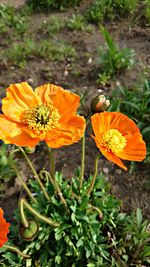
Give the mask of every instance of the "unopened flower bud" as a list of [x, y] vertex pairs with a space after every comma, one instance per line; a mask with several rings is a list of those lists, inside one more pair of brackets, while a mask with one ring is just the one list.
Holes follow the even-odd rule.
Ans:
[[32, 220], [30, 220], [29, 222], [29, 226], [30, 227], [26, 228], [23, 226], [21, 226], [20, 231], [20, 233], [24, 240], [29, 241], [35, 240], [34, 239], [36, 236], [38, 232], [39, 227], [38, 226], [37, 222]]
[[27, 154], [31, 154], [35, 152], [35, 148], [37, 147], [25, 147], [24, 149]]
[[99, 95], [97, 96], [92, 100], [91, 105], [91, 109], [92, 113], [99, 113], [107, 110], [110, 105], [110, 101], [107, 99], [106, 98], [104, 95]]

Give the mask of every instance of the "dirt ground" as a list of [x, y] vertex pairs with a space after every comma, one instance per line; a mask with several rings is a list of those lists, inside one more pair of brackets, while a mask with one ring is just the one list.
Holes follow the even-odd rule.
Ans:
[[[60, 85], [66, 89], [69, 89], [81, 94], [86, 92], [88, 96], [83, 114], [86, 116], [88, 114], [90, 101], [97, 93], [100, 88], [104, 94], [110, 94], [111, 89], [115, 87], [118, 82], [130, 88], [136, 81], [137, 85], [141, 78], [141, 73], [143, 69], [150, 66], [150, 28], [139, 25], [132, 25], [132, 20], [131, 22], [123, 20], [122, 22], [108, 23], [105, 25], [113, 37], [118, 43], [120, 47], [127, 47], [135, 49], [137, 63], [135, 67], [132, 71], [127, 71], [118, 77], [117, 81], [112, 81], [111, 86], [102, 90], [96, 83], [98, 70], [97, 47], [103, 44], [104, 42], [99, 30], [98, 26], [91, 25], [93, 32], [63, 30], [56, 37], [52, 36], [55, 42], [61, 39], [66, 41], [75, 47], [78, 53], [78, 61], [73, 62], [81, 74], [78, 78], [74, 73], [72, 67], [73, 63], [68, 59], [62, 62], [43, 60], [36, 58], [30, 59], [23, 70], [15, 66], [5, 65], [0, 65], [0, 76], [1, 74], [0, 85], [1, 88], [0, 95], [4, 96], [4, 90], [9, 84], [23, 81], [27, 81], [34, 87], [50, 82]], [[122, 210], [128, 212], [138, 207], [142, 208], [144, 216], [150, 218], [150, 184], [149, 165], [144, 163], [138, 164], [135, 172], [131, 174], [120, 169], [106, 159], [102, 158], [99, 165], [99, 170], [105, 172], [107, 181], [111, 184], [111, 192], [123, 201]], [[65, 177], [69, 177], [73, 173], [73, 169], [80, 163], [80, 159], [79, 155], [81, 147], [81, 142], [68, 147], [63, 148], [55, 151], [56, 163], [56, 168], [63, 171]], [[89, 131], [88, 129], [86, 147], [86, 171], [85, 176], [86, 178], [93, 169], [93, 163], [97, 150], [93, 141], [89, 136]], [[14, 206], [13, 200], [16, 204], [20, 189], [18, 191], [16, 186], [12, 187], [8, 191], [4, 199], [0, 200], [0, 206], [4, 207], [9, 215], [13, 213]], [[38, 28], [42, 21], [47, 19], [48, 14], [39, 13], [32, 15], [30, 28], [32, 33], [37, 35], [37, 39], [46, 37], [38, 32]], [[71, 8], [63, 13], [53, 12], [52, 15], [65, 17], [73, 14], [74, 10]], [[78, 8], [83, 14], [86, 9], [89, 1], [84, 1], [83, 5]], [[5, 2], [15, 5], [21, 5], [24, 1], [10, 1], [0, 1], [0, 3]], [[41, 166], [41, 160], [36, 162], [33, 155], [33, 160], [38, 170]], [[36, 155], [39, 155], [38, 150]], [[1, 41], [5, 43], [6, 40]]]

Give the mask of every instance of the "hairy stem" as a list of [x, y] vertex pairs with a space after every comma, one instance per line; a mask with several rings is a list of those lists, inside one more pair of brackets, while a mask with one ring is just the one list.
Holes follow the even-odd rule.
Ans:
[[81, 161], [81, 165], [80, 180], [80, 190], [82, 187], [82, 185], [84, 177], [85, 162], [85, 132], [82, 138], [82, 150]]
[[41, 189], [45, 197], [48, 201], [50, 200], [49, 196], [46, 190], [39, 177], [32, 163], [26, 154], [23, 148], [21, 147], [19, 147], [19, 148], [23, 154], [30, 168], [31, 169], [33, 174]]
[[36, 203], [37, 202], [32, 193], [26, 184], [23, 180], [21, 176], [15, 163], [14, 161], [12, 164], [12, 166], [16, 173], [18, 179], [22, 185], [22, 186], [27, 193], [30, 198]]
[[57, 194], [58, 194], [59, 197], [61, 201], [64, 205], [66, 210], [67, 210], [67, 204], [65, 198], [64, 198], [58, 183], [55, 178], [55, 167], [54, 158], [51, 148], [48, 146], [47, 145], [48, 149], [50, 158], [50, 175], [49, 173], [50, 182], [52, 182], [52, 184], [53, 184]]
[[25, 254], [22, 252], [16, 247], [12, 247], [8, 245], [3, 245], [3, 247], [11, 251], [16, 253], [24, 258], [30, 258], [30, 256]]
[[60, 224], [43, 215], [40, 214], [33, 208], [32, 207], [23, 197], [20, 201], [20, 208], [22, 220], [23, 224], [25, 228], [28, 228], [29, 224], [25, 214], [24, 212], [24, 208], [28, 209], [30, 212], [40, 220], [54, 227], [59, 227], [60, 225]]
[[97, 154], [96, 159], [95, 157], [94, 167], [94, 171], [93, 178], [90, 185], [88, 190], [87, 193], [89, 196], [92, 191], [96, 180], [96, 179], [98, 171], [98, 162], [100, 155], [101, 154]]

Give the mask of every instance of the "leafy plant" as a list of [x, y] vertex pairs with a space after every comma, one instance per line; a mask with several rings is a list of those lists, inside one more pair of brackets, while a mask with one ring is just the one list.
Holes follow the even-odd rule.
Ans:
[[41, 30], [46, 34], [50, 35], [55, 33], [59, 33], [65, 26], [66, 22], [65, 24], [65, 20], [62, 19], [62, 18], [54, 16], [50, 16], [47, 21], [45, 21], [42, 23]]
[[[107, 192], [109, 188], [102, 173], [97, 178], [91, 201], [85, 192], [89, 185], [89, 183], [85, 181], [83, 185], [83, 192], [80, 198], [76, 197], [78, 185], [78, 179], [79, 171], [77, 170], [74, 179], [65, 181], [61, 173], [56, 172], [56, 178], [61, 186], [61, 190], [67, 202], [69, 208], [68, 212], [64, 212], [64, 205], [59, 203], [59, 199], [53, 194], [54, 190], [53, 185], [47, 181], [46, 184], [47, 192], [53, 196], [48, 204], [40, 191], [36, 182], [30, 179], [30, 184], [34, 189], [37, 195], [38, 204], [32, 203], [32, 206], [40, 213], [52, 218], [62, 225], [54, 228], [38, 221], [39, 227], [38, 234], [32, 242], [24, 241], [21, 237], [20, 246], [23, 251], [29, 255], [33, 255], [31, 259], [24, 259], [18, 256], [5, 251], [1, 258], [1, 265], [6, 266], [10, 265], [15, 267], [22, 266], [34, 267], [37, 266], [43, 267], [60, 266], [68, 267], [75, 266], [109, 266], [113, 267], [124, 266], [130, 266], [131, 263], [134, 266], [144, 263], [148, 266], [150, 253], [149, 239], [150, 235], [148, 231], [148, 222], [142, 220], [141, 210], [137, 209], [137, 216], [124, 214], [120, 212], [120, 202]], [[11, 229], [12, 236], [10, 238], [12, 244], [17, 245], [16, 237], [18, 236], [17, 225], [13, 225]], [[18, 212], [15, 219], [20, 220]], [[33, 217], [28, 214], [30, 219]]]
[[137, 0], [129, 1], [131, 0], [110, 0], [112, 1], [106, 0], [95, 0], [92, 4], [87, 13], [87, 16], [89, 20], [95, 23], [98, 23], [103, 21], [106, 19], [111, 19], [111, 20], [122, 17], [126, 16], [135, 12], [139, 1]]
[[72, 17], [73, 18], [68, 19], [68, 20], [66, 24], [67, 28], [73, 30], [91, 31], [92, 29], [90, 25], [87, 25], [87, 22], [85, 16], [78, 14], [77, 15], [73, 14]]
[[132, 68], [134, 64], [134, 60], [133, 59], [135, 54], [134, 50], [129, 48], [125, 48], [119, 49], [118, 46], [112, 38], [108, 31], [102, 26], [101, 27], [101, 32], [104, 38], [105, 42], [105, 48], [104, 46], [98, 48], [99, 59], [99, 63], [102, 70], [102, 75], [104, 72], [104, 76], [109, 76], [113, 77], [114, 76], [118, 73], [126, 69], [128, 69]]
[[6, 185], [11, 179], [15, 174], [14, 170], [12, 168], [13, 157], [12, 155], [8, 153], [7, 146], [8, 145], [2, 144], [0, 147], [0, 195], [2, 196], [6, 189]]
[[31, 7], [32, 5], [33, 10], [46, 10], [54, 8], [59, 9], [63, 9], [69, 6], [74, 6], [78, 5], [81, 1], [82, 0], [37, 0], [39, 1], [35, 0], [28, 0], [27, 2]]
[[149, 26], [150, 26], [150, 0], [145, 0], [144, 5], [144, 16], [146, 20], [146, 25]]
[[27, 31], [28, 27], [27, 19], [27, 15], [23, 12], [16, 11], [16, 10], [13, 6], [5, 5], [0, 5], [0, 27], [1, 33], [9, 31], [11, 35], [12, 33], [11, 29], [15, 30], [14, 31], [14, 34], [23, 34]]

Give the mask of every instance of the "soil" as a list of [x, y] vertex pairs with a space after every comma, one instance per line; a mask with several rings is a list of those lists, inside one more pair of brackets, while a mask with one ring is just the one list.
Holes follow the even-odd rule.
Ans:
[[[98, 26], [92, 25], [92, 32], [80, 31], [70, 31], [65, 29], [56, 36], [52, 36], [53, 42], [59, 42], [59, 40], [63, 40], [76, 48], [78, 55], [78, 59], [73, 62], [68, 58], [61, 62], [54, 62], [46, 59], [32, 58], [28, 61], [24, 69], [8, 64], [0, 64], [0, 69], [1, 77], [0, 84], [1, 88], [0, 95], [4, 97], [5, 90], [10, 84], [18, 82], [27, 81], [34, 87], [50, 82], [60, 85], [66, 89], [70, 89], [79, 94], [87, 94], [86, 103], [82, 112], [86, 117], [88, 113], [91, 99], [100, 91], [108, 95], [118, 82], [124, 85], [128, 88], [132, 88], [132, 85], [141, 81], [141, 72], [144, 78], [144, 69], [150, 67], [150, 28], [142, 25], [135, 24], [131, 19], [125, 20], [104, 24], [107, 28], [120, 47], [126, 46], [135, 50], [137, 63], [133, 70], [127, 71], [125, 73], [118, 75], [117, 81], [110, 81], [110, 86], [102, 88], [96, 84], [97, 75], [99, 71], [97, 55], [97, 47], [105, 43], [104, 42]], [[112, 163], [103, 158], [100, 159], [99, 170], [104, 172], [107, 180], [111, 185], [111, 191], [117, 197], [122, 200], [122, 210], [126, 212], [134, 210], [138, 207], [142, 208], [145, 217], [150, 218], [150, 184], [149, 165], [144, 163], [136, 164], [136, 170], [132, 173], [123, 171]], [[70, 177], [73, 173], [74, 168], [80, 164], [80, 156], [81, 142], [65, 148], [55, 150], [56, 165], [56, 169], [61, 170], [66, 178]], [[17, 200], [21, 190], [19, 188], [15, 178], [13, 186], [8, 188], [6, 195], [0, 201], [0, 205], [6, 210], [6, 214], [11, 221], [13, 212], [17, 204]], [[86, 169], [85, 178], [92, 172], [94, 157], [97, 152], [94, 142], [89, 136], [89, 131], [88, 129], [86, 145]], [[44, 34], [39, 32], [39, 27], [43, 21], [47, 19], [50, 14], [39, 13], [31, 16], [30, 27], [32, 34], [39, 40], [46, 37]], [[64, 12], [51, 12], [52, 15], [64, 17], [70, 17], [75, 12], [79, 12], [84, 13], [91, 1], [83, 1], [82, 5], [74, 10], [71, 8]], [[39, 155], [42, 151], [38, 148], [32, 158], [37, 170], [44, 166], [48, 159], [47, 153], [45, 151], [43, 160], [39, 159]], [[0, 3], [6, 2], [18, 6], [24, 2], [20, 0], [10, 1], [0, 1]], [[21, 160], [22, 173], [26, 173], [25, 164]], [[74, 65], [80, 74], [81, 75], [74, 74]]]

